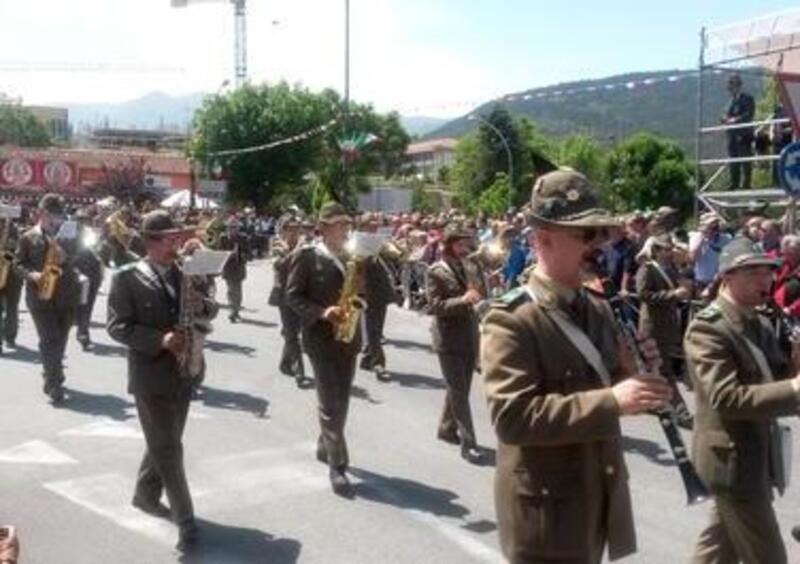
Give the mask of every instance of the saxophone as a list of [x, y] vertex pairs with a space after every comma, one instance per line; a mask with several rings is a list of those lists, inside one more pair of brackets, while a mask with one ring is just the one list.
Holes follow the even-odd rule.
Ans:
[[6, 250], [6, 248], [10, 234], [11, 220], [10, 218], [6, 218], [1, 236], [0, 237], [0, 290], [4, 289], [7, 285], [13, 263], [13, 254], [9, 251]]
[[181, 281], [181, 289], [179, 309], [179, 328], [185, 336], [184, 347], [178, 359], [180, 377], [198, 381], [203, 375], [205, 368], [205, 361], [203, 353], [206, 337], [212, 330], [210, 321], [204, 317], [198, 315], [190, 301], [190, 293], [196, 293], [200, 291], [197, 287], [198, 277], [183, 273]]
[[54, 295], [58, 280], [62, 274], [62, 269], [58, 264], [58, 253], [59, 249], [58, 244], [52, 240], [47, 243], [47, 248], [44, 263], [38, 285], [38, 298], [43, 301], [48, 301], [52, 299]]
[[338, 342], [348, 343], [352, 342], [359, 324], [361, 312], [366, 309], [367, 305], [366, 301], [358, 295], [364, 264], [364, 259], [353, 256], [346, 261], [345, 268], [345, 275], [342, 290], [336, 305], [343, 310], [342, 320], [334, 324], [334, 337]]

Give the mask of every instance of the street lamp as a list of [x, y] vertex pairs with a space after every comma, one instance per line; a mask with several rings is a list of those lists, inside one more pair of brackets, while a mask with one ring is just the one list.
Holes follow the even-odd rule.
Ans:
[[483, 116], [479, 114], [472, 114], [467, 117], [467, 121], [478, 121], [490, 128], [498, 137], [501, 141], [507, 154], [508, 166], [508, 172], [510, 187], [508, 198], [509, 209], [511, 207], [514, 187], [514, 173], [512, 153], [507, 139], [500, 129], [498, 128]]

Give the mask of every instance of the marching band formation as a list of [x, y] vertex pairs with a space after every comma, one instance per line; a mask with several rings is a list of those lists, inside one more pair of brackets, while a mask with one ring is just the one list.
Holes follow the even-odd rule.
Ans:
[[[681, 233], [674, 209], [619, 218], [602, 207], [588, 179], [571, 170], [556, 170], [537, 179], [528, 206], [501, 219], [469, 218], [456, 211], [438, 215], [365, 213], [354, 215], [338, 203], [325, 203], [314, 221], [293, 207], [274, 221], [225, 212], [72, 208], [56, 193], [43, 196], [34, 210], [0, 206], [0, 335], [8, 349], [16, 346], [21, 288], [39, 339], [44, 394], [56, 405], [70, 400], [63, 360], [72, 324], [83, 349], [91, 349], [90, 319], [105, 270], [113, 270], [107, 304], [107, 334], [128, 348], [128, 390], [133, 396], [146, 443], [131, 503], [140, 510], [176, 523], [180, 551], [195, 548], [200, 537], [183, 460], [182, 437], [192, 397], [201, 394], [206, 367], [202, 345], [219, 310], [215, 298], [218, 282], [225, 281], [230, 323], [238, 323], [249, 260], [263, 255], [270, 258], [274, 284], [265, 299], [280, 312], [283, 345], [277, 369], [304, 389], [316, 389], [319, 427], [315, 457], [327, 467], [333, 492], [352, 497], [346, 424], [356, 366], [385, 382], [393, 378], [383, 348], [387, 310], [392, 305], [430, 315], [432, 344], [446, 387], [437, 438], [457, 446], [469, 464], [483, 461], [469, 405], [473, 374], [480, 374], [497, 438], [495, 500], [502, 551], [510, 563], [596, 563], [629, 555], [638, 550], [619, 419], [646, 414], [663, 430], [691, 504], [709, 501], [709, 523], [699, 534], [692, 563], [782, 564], [788, 560], [772, 505], [773, 494], [788, 488], [790, 431], [777, 417], [796, 415], [800, 406], [800, 365], [793, 320], [800, 307], [800, 238], [781, 234], [780, 222], [753, 216], [738, 233], [730, 233], [720, 216], [705, 213], [696, 232]], [[219, 268], [196, 272], [189, 265], [206, 264], [217, 256]], [[684, 401], [679, 383], [694, 392], [693, 410]], [[691, 448], [684, 443], [680, 428], [693, 431]]]

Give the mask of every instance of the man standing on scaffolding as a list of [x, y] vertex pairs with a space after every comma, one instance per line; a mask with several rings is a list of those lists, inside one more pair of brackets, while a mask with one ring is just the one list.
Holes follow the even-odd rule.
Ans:
[[[726, 125], [747, 124], [753, 122], [755, 111], [755, 103], [753, 97], [742, 91], [742, 81], [739, 74], [733, 74], [728, 77], [727, 89], [732, 97], [722, 121]], [[739, 159], [753, 156], [754, 129], [751, 125], [727, 130], [727, 147], [728, 157], [732, 159]], [[752, 162], [730, 162], [729, 168], [731, 183], [731, 190], [751, 189]]]

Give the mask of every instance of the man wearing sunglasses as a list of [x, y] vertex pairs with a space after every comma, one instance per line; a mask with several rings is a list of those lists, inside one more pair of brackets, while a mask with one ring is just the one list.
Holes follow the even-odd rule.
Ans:
[[[595, 191], [584, 176], [570, 170], [557, 170], [540, 177], [533, 188], [530, 220], [536, 230], [535, 249], [538, 261], [526, 286], [513, 290], [496, 300], [483, 325], [481, 359], [491, 418], [498, 437], [495, 500], [502, 550], [511, 563], [545, 562], [600, 563], [607, 546], [610, 560], [621, 558], [636, 551], [632, 509], [621, 440], [620, 418], [663, 407], [669, 401], [670, 389], [662, 379], [636, 373], [620, 338], [609, 305], [584, 290], [584, 265], [617, 222], [608, 211], [599, 207]], [[642, 356], [652, 371], [661, 362], [654, 342], [646, 341], [640, 345]]]

